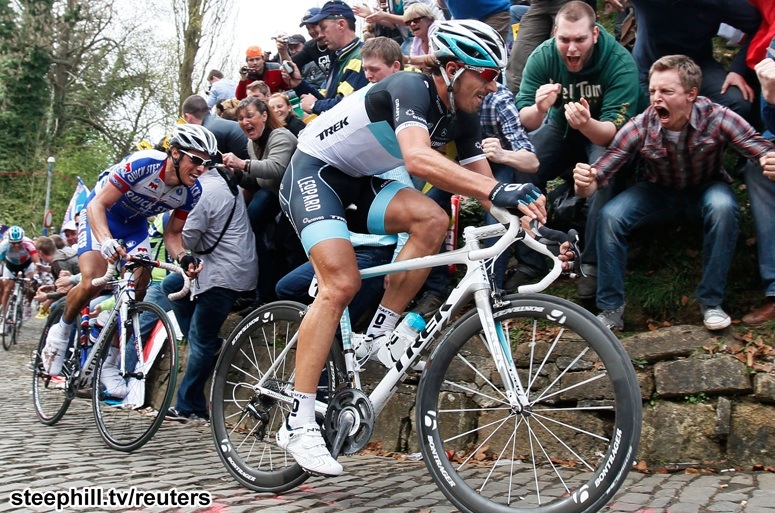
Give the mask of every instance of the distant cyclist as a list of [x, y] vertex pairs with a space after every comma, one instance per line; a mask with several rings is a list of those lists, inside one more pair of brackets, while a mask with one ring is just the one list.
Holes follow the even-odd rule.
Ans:
[[[70, 330], [81, 309], [100, 291], [90, 283], [106, 272], [108, 259], [130, 255], [150, 255], [147, 218], [174, 209], [164, 233], [164, 239], [168, 254], [173, 255], [184, 269], [192, 270], [196, 267], [194, 259], [184, 251], [181, 234], [186, 217], [199, 199], [202, 191], [197, 179], [210, 165], [217, 151], [216, 139], [210, 131], [200, 125], [178, 125], [171, 132], [167, 153], [155, 150], [137, 151], [102, 173], [88, 199], [79, 221], [78, 245], [79, 265], [82, 275], [81, 282], [67, 294], [64, 313], [59, 323], [51, 327], [43, 353], [44, 369], [51, 375], [57, 375], [61, 370], [67, 347]], [[144, 291], [146, 285], [139, 283], [137, 291]], [[115, 351], [111, 351], [107, 360], [113, 359]], [[123, 240], [126, 250], [120, 245], [118, 239]]]
[[[496, 90], [496, 82], [507, 59], [502, 39], [492, 28], [478, 21], [459, 20], [439, 23], [429, 42], [434, 62], [427, 62], [431, 75], [402, 71], [345, 97], [338, 105], [321, 115], [301, 133], [298, 147], [284, 176], [280, 193], [283, 209], [293, 223], [312, 262], [318, 281], [318, 294], [300, 325], [292, 412], [278, 433], [278, 445], [289, 452], [304, 469], [316, 474], [339, 475], [343, 467], [329, 454], [315, 419], [314, 404], [318, 381], [343, 310], [360, 287], [360, 276], [348, 232], [384, 234], [406, 232], [411, 235], [396, 260], [403, 260], [438, 253], [450, 220], [434, 201], [407, 185], [374, 176], [405, 164], [407, 172], [444, 190], [479, 199], [488, 210], [494, 204], [545, 222], [545, 198], [534, 185], [497, 183], [483, 153], [477, 111], [485, 96]], [[384, 344], [408, 302], [416, 294], [429, 272], [425, 269], [390, 275], [384, 297], [368, 331]], [[437, 149], [453, 140], [457, 146], [459, 164], [439, 153]]]
[[[41, 262], [35, 245], [31, 239], [25, 236], [24, 230], [19, 226], [14, 225], [9, 228], [4, 239], [0, 243], [0, 260], [4, 262], [2, 277], [9, 278], [17, 276], [20, 271], [26, 278], [31, 278], [36, 274], [36, 264]], [[2, 280], [2, 296], [0, 300], [2, 308], [2, 315], [1, 319], [5, 319], [6, 307], [11, 293], [14, 287], [14, 282], [10, 280]], [[25, 307], [24, 316], [29, 318], [30, 314], [29, 302], [34, 294], [34, 288], [31, 288], [29, 297], [25, 298]], [[5, 323], [0, 321], [0, 330], [5, 333]]]

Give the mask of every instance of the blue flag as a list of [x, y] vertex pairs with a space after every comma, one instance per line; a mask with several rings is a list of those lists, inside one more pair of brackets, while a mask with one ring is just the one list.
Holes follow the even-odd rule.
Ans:
[[62, 225], [63, 226], [69, 221], [74, 221], [77, 214], [85, 207], [86, 201], [90, 193], [90, 191], [86, 185], [82, 181], [80, 177], [77, 177], [78, 183], [70, 201], [63, 220]]

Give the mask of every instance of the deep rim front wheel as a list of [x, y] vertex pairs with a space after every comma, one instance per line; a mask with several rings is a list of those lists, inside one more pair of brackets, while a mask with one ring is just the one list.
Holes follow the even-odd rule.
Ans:
[[431, 356], [419, 387], [417, 420], [425, 463], [446, 496], [463, 512], [516, 511], [576, 513], [597, 511], [610, 499], [622, 483], [635, 458], [641, 427], [641, 397], [636, 377], [628, 357], [614, 335], [586, 310], [565, 300], [539, 294], [507, 297], [507, 304], [493, 312], [497, 328], [508, 345], [528, 402], [523, 408], [509, 396], [486, 348], [479, 316], [474, 310], [453, 326]]

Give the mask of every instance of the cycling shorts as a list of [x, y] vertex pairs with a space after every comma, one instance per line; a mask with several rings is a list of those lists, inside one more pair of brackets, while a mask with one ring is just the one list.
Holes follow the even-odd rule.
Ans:
[[26, 262], [21, 264], [14, 264], [7, 261], [4, 262], [4, 267], [2, 273], [2, 278], [11, 278], [15, 276], [20, 272], [25, 276], [34, 273], [36, 267], [30, 259]]
[[350, 239], [349, 232], [380, 234], [386, 234], [384, 218], [387, 206], [399, 190], [411, 186], [392, 180], [387, 180], [373, 176], [352, 177], [318, 159], [296, 150], [284, 175], [280, 190], [281, 207], [290, 220], [300, 238], [306, 252], [319, 242], [335, 238]]
[[[144, 217], [131, 218], [125, 221], [116, 219], [107, 213], [108, 228], [113, 239], [123, 240], [128, 255], [143, 255], [150, 258], [150, 241], [148, 227], [148, 220]], [[100, 251], [101, 245], [93, 233], [88, 220], [86, 209], [81, 212], [79, 220], [78, 241], [78, 256], [88, 251]]]

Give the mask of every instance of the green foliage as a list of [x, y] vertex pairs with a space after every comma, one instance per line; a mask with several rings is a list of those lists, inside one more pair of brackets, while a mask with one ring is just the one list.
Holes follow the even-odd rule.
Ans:
[[20, 14], [7, 6], [0, 11], [1, 26], [18, 25], [18, 30], [0, 29], [0, 100], [0, 171], [32, 171], [45, 128], [49, 94], [47, 75], [52, 60], [47, 48], [46, 29], [40, 17], [51, 8], [51, 0], [23, 1], [23, 10]]
[[700, 404], [710, 402], [710, 398], [703, 392], [699, 392], [701, 393], [690, 395], [684, 396], [684, 401], [689, 404]]

